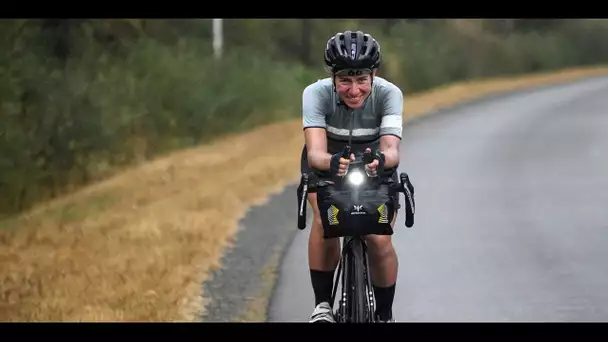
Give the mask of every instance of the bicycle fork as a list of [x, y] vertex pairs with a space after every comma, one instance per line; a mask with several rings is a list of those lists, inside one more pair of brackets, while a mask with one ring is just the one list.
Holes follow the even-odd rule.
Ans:
[[367, 245], [363, 242], [363, 251], [362, 256], [364, 260], [365, 270], [364, 275], [365, 273], [366, 286], [367, 290], [366, 292], [367, 296], [366, 296], [368, 303], [368, 314], [369, 316], [368, 321], [375, 322], [375, 300], [372, 283], [371, 275], [371, 271], [369, 265], [369, 259], [367, 251]]
[[342, 320], [346, 317], [347, 299], [346, 288], [345, 283], [347, 278], [342, 274], [346, 257], [346, 253], [349, 251], [345, 248], [346, 244], [342, 245], [342, 250], [337, 272], [334, 281], [334, 285], [331, 298], [331, 305], [333, 309], [335, 301], [338, 284], [340, 281], [342, 284], [342, 293], [340, 297], [337, 314], [338, 313], [340, 320]]
[[[355, 309], [350, 307], [349, 301], [355, 297], [352, 290], [353, 280], [353, 273], [348, 271], [356, 264], [351, 260], [356, 256], [352, 249], [354, 239], [350, 239], [346, 238], [344, 244], [343, 242], [341, 257], [335, 279], [331, 299], [331, 306], [333, 307], [335, 302], [338, 284], [341, 281], [341, 295], [338, 303], [339, 305], [337, 311], [340, 321], [346, 321], [348, 315], [348, 311]], [[367, 246], [361, 238], [360, 244], [362, 248], [361, 255], [363, 259], [365, 280], [365, 295], [368, 312], [368, 322], [375, 322], [375, 299], [373, 291], [371, 275], [370, 274], [369, 259], [367, 253]], [[351, 296], [347, 295], [351, 292]]]

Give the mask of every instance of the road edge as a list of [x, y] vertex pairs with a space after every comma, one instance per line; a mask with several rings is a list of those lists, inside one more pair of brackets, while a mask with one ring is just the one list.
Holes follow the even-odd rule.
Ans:
[[[270, 195], [265, 203], [251, 206], [239, 221], [239, 229], [235, 237], [235, 244], [225, 250], [221, 258], [221, 267], [212, 273], [209, 279], [203, 284], [205, 292], [211, 295], [206, 306], [205, 316], [200, 317], [204, 321], [231, 321], [266, 322], [274, 291], [277, 284], [278, 272], [283, 256], [298, 231], [296, 227], [296, 207], [295, 184], [291, 182], [279, 192]], [[411, 117], [404, 117], [403, 126], [410, 126], [448, 112], [487, 102], [541, 90], [549, 89], [606, 77], [607, 72], [603, 70], [599, 74], [578, 76], [568, 79], [552, 80], [521, 86], [515, 85], [516, 89], [503, 89], [460, 101], [441, 108], [432, 109]], [[281, 212], [276, 208], [269, 208], [269, 203], [284, 202], [294, 202], [289, 210]], [[447, 85], [430, 91], [441, 91]], [[238, 282], [242, 282], [241, 286], [234, 286]], [[525, 79], [527, 75], [515, 79]], [[268, 215], [268, 210], [272, 210], [272, 215]]]

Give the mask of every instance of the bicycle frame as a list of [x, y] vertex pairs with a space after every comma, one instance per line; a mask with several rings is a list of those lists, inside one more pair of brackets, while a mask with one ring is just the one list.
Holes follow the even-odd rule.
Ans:
[[[342, 286], [338, 309], [334, 313], [338, 322], [344, 323], [349, 322], [375, 322], [375, 299], [373, 291], [366, 244], [365, 239], [361, 236], [344, 236], [342, 240], [341, 256], [334, 282], [330, 305], [334, 307], [339, 280]], [[414, 188], [409, 180], [409, 176], [405, 172], [399, 175], [400, 180], [398, 192], [402, 193], [406, 196], [405, 207], [405, 226], [409, 228], [413, 226], [415, 209]], [[315, 189], [314, 183], [309, 185], [309, 174], [303, 174], [297, 191], [298, 195], [298, 229], [303, 230], [306, 226], [306, 200], [308, 192]], [[350, 148], [346, 147], [344, 157], [350, 156]]]

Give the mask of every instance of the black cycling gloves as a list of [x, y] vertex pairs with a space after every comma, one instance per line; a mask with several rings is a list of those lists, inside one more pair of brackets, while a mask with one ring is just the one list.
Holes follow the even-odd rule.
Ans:
[[[363, 159], [362, 159], [365, 164], [368, 164], [372, 162], [376, 159], [379, 161], [378, 170], [378, 174], [381, 174], [384, 170], [385, 161], [385, 157], [384, 153], [380, 151], [372, 152], [371, 153], [367, 152], [363, 154]], [[330, 170], [329, 170], [332, 175], [336, 175], [338, 173], [340, 164], [340, 158], [344, 156], [345, 152], [340, 152], [333, 154], [330, 160]]]
[[384, 170], [385, 161], [385, 157], [384, 153], [378, 150], [376, 152], [371, 154], [371, 158], [367, 157], [369, 158], [368, 160], [364, 159], [364, 162], [367, 164], [371, 163], [375, 159], [379, 161], [378, 168], [377, 168], [379, 173], [383, 172]]
[[340, 163], [340, 159], [344, 153], [340, 152], [333, 155], [332, 156], [330, 162], [330, 172], [332, 176], [334, 176], [338, 174]]
[[366, 165], [373, 162], [374, 160], [378, 160], [377, 175], [381, 175], [384, 171], [385, 160], [385, 156], [383, 152], [379, 151], [374, 152], [376, 153], [370, 152], [365, 152], [363, 156], [363, 161]]

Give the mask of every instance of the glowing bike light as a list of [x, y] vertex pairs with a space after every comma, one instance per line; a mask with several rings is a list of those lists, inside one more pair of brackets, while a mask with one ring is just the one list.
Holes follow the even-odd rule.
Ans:
[[347, 174], [347, 179], [349, 183], [355, 186], [357, 186], [361, 185], [364, 181], [365, 178], [364, 177], [363, 173], [358, 171], [352, 171]]

